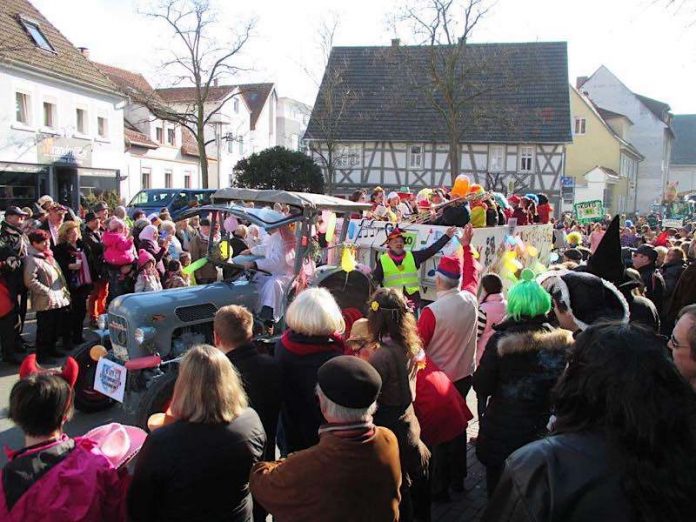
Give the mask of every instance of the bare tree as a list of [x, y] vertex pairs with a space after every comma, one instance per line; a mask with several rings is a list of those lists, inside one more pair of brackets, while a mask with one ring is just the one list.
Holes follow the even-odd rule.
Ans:
[[[345, 81], [345, 75], [349, 65], [345, 59], [331, 55], [338, 26], [338, 18], [334, 16], [321, 22], [318, 34], [318, 49], [325, 64], [324, 74], [319, 87], [319, 92], [313, 108], [310, 127], [306, 135], [310, 151], [315, 159], [318, 159], [325, 172], [326, 178], [326, 193], [332, 193], [336, 179], [337, 162], [341, 159], [341, 152], [338, 141], [340, 137], [338, 131], [339, 127], [350, 109], [358, 100], [358, 93], [348, 88]], [[312, 71], [304, 70], [312, 77]]]
[[219, 41], [212, 35], [217, 26], [217, 14], [212, 8], [208, 0], [163, 0], [156, 8], [143, 14], [168, 27], [173, 35], [171, 57], [162, 64], [162, 70], [174, 79], [174, 85], [192, 87], [193, 93], [184, 103], [173, 106], [165, 103], [153, 93], [138, 94], [132, 93], [136, 101], [146, 106], [156, 118], [175, 123], [190, 131], [196, 142], [201, 163], [202, 183], [204, 188], [209, 187], [208, 158], [206, 147], [216, 139], [206, 139], [206, 128], [213, 124], [227, 102], [239, 93], [230, 88], [222, 93], [217, 86], [219, 81], [230, 78], [243, 69], [239, 62], [239, 55], [250, 37], [255, 24], [254, 20], [247, 21], [235, 29], [228, 30], [230, 37], [226, 42]]
[[427, 48], [427, 53], [414, 53], [410, 47], [395, 46], [393, 50], [405, 68], [405, 76], [413, 89], [420, 91], [422, 99], [430, 105], [441, 118], [447, 134], [449, 149], [449, 163], [452, 182], [460, 172], [460, 150], [461, 138], [465, 130], [465, 115], [470, 120], [488, 117], [478, 111], [477, 100], [492, 92], [491, 81], [481, 81], [485, 68], [491, 66], [482, 62], [479, 56], [470, 52], [468, 43], [472, 34], [491, 7], [488, 0], [416, 0], [403, 6], [392, 21], [395, 32], [404, 27], [413, 35], [417, 45]]

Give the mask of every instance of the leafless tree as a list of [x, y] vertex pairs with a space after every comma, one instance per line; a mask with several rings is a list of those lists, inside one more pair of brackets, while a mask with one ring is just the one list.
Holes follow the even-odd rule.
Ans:
[[465, 130], [465, 114], [469, 119], [484, 118], [485, 114], [478, 113], [477, 100], [483, 96], [491, 94], [491, 82], [481, 81], [483, 70], [493, 64], [483, 63], [477, 55], [470, 52], [469, 39], [492, 6], [488, 0], [413, 0], [403, 6], [392, 21], [395, 32], [404, 29], [413, 36], [418, 46], [427, 47], [426, 58], [422, 59], [424, 53], [414, 53], [410, 47], [395, 46], [393, 50], [405, 68], [405, 76], [413, 89], [420, 91], [422, 97], [441, 118], [448, 137], [450, 174], [453, 181], [460, 172], [460, 150], [461, 138]]
[[[338, 18], [334, 16], [322, 21], [318, 33], [318, 49], [325, 64], [324, 74], [319, 87], [319, 92], [313, 110], [310, 131], [306, 135], [310, 151], [315, 159], [318, 159], [325, 172], [326, 178], [325, 188], [327, 193], [332, 193], [336, 179], [337, 162], [341, 159], [338, 129], [350, 108], [356, 103], [359, 97], [357, 93], [346, 86], [345, 75], [349, 65], [346, 60], [331, 55], [338, 26]], [[312, 71], [306, 70], [307, 74], [312, 75]]]
[[[209, 187], [208, 158], [206, 146], [216, 139], [206, 139], [206, 128], [213, 124], [227, 102], [239, 93], [232, 90], [221, 96], [216, 87], [219, 82], [229, 78], [244, 69], [240, 64], [240, 54], [250, 37], [255, 24], [254, 20], [243, 22], [240, 26], [228, 30], [229, 40], [224, 42], [217, 40], [213, 35], [218, 25], [217, 14], [208, 0], [162, 0], [155, 8], [142, 14], [170, 28], [172, 34], [171, 57], [162, 64], [163, 72], [174, 79], [174, 85], [192, 87], [193, 95], [185, 103], [172, 106], [165, 103], [153, 93], [147, 93], [134, 100], [146, 106], [156, 118], [175, 123], [190, 131], [197, 144], [201, 164], [202, 182], [204, 188]], [[137, 98], [138, 93], [131, 93]]]

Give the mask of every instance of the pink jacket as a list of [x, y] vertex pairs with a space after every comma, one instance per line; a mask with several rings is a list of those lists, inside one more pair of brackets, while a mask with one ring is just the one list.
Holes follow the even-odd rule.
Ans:
[[483, 332], [477, 342], [476, 359], [478, 365], [485, 350], [488, 341], [494, 332], [493, 326], [498, 324], [502, 321], [506, 314], [506, 308], [507, 302], [502, 294], [492, 294], [487, 296], [486, 301], [480, 304], [479, 307], [486, 315], [486, 324]]
[[133, 263], [135, 259], [135, 253], [133, 247], [133, 237], [125, 237], [122, 233], [113, 231], [105, 231], [101, 240], [104, 246], [104, 260], [111, 265], [120, 266]]
[[[65, 435], [61, 440], [10, 455], [8, 464], [3, 468], [0, 483], [0, 520], [7, 522], [70, 522], [79, 520], [85, 522], [117, 522], [125, 520], [125, 498], [128, 485], [128, 476], [114, 468], [91, 440], [81, 438], [71, 439]], [[49, 469], [43, 474], [41, 470], [40, 461], [49, 462]]]

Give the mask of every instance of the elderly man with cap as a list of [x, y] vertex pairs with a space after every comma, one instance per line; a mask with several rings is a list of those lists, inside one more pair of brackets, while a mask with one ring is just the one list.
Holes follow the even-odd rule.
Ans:
[[[478, 286], [478, 267], [473, 257], [471, 246], [473, 226], [469, 224], [464, 227], [460, 241], [463, 247], [463, 261], [457, 257], [446, 256], [441, 259], [435, 274], [437, 300], [424, 308], [418, 322], [418, 327], [425, 351], [436, 366], [446, 374], [465, 401], [472, 384], [472, 376], [475, 369], [478, 316], [478, 302], [476, 297]], [[466, 446], [466, 433], [451, 442], [435, 448], [434, 457], [436, 462], [435, 469], [440, 471], [434, 479], [437, 485], [435, 495], [447, 499], [450, 484], [455, 491], [463, 491], [463, 481], [467, 471]]]
[[106, 312], [106, 302], [108, 295], [108, 278], [104, 268], [104, 248], [102, 242], [102, 231], [101, 227], [102, 223], [94, 211], [89, 211], [84, 218], [84, 223], [82, 227], [82, 238], [87, 256], [93, 284], [94, 285], [88, 299], [88, 312], [91, 326], [96, 328], [98, 317]]
[[415, 251], [405, 249], [405, 231], [396, 226], [387, 236], [385, 243], [387, 247], [387, 251], [379, 257], [372, 277], [377, 284], [387, 288], [396, 288], [403, 291], [405, 295], [417, 308], [420, 304], [420, 278], [419, 269], [422, 263], [436, 254], [446, 245], [456, 232], [456, 227], [450, 227], [446, 230], [445, 234], [427, 248]]
[[109, 208], [106, 202], [102, 201], [98, 201], [93, 207], [92, 211], [97, 217], [100, 221], [101, 226], [101, 230], [104, 231], [104, 226], [109, 216]]
[[373, 424], [372, 419], [381, 385], [380, 374], [368, 363], [354, 356], [338, 356], [321, 366], [318, 372], [317, 393], [322, 414], [328, 422], [319, 429], [319, 442], [316, 446], [291, 454], [286, 460], [258, 463], [251, 469], [250, 486], [253, 497], [278, 520], [313, 520], [326, 522], [341, 521], [378, 521], [391, 522], [399, 520], [399, 510], [401, 474], [397, 439], [391, 431]]
[[21, 337], [23, 318], [22, 309], [26, 314], [26, 305], [27, 291], [23, 281], [22, 262], [27, 253], [28, 239], [22, 230], [23, 221], [29, 215], [14, 205], [5, 210], [5, 217], [0, 226], [0, 286], [3, 290], [7, 309], [0, 319], [0, 344], [2, 348], [2, 357], [5, 362], [19, 362], [24, 354], [24, 343]]
[[52, 197], [48, 195], [43, 195], [33, 204], [34, 210], [34, 214], [37, 218], [43, 222], [47, 217], [49, 208], [55, 203]]
[[648, 299], [653, 302], [658, 312], [658, 315], [662, 316], [665, 292], [665, 284], [664, 279], [656, 267], [656, 262], [658, 254], [654, 247], [646, 244], [641, 246], [634, 251], [632, 255], [633, 267], [640, 273], [645, 289], [645, 294]]

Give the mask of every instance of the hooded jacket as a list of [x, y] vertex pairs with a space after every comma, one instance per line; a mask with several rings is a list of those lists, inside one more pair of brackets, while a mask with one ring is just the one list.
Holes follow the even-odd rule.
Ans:
[[102, 237], [102, 241], [104, 246], [104, 252], [103, 256], [105, 261], [110, 264], [116, 266], [121, 266], [135, 262], [135, 253], [133, 247], [133, 238], [124, 236], [121, 232], [113, 231], [105, 231]]
[[490, 398], [485, 414], [481, 420], [476, 452], [479, 459], [485, 466], [500, 466], [513, 451], [543, 435], [550, 416], [550, 391], [565, 367], [567, 352], [573, 342], [571, 331], [551, 328], [541, 317], [519, 321], [508, 320], [495, 327], [496, 332], [491, 338], [473, 380], [473, 386], [480, 399]]
[[502, 293], [492, 294], [487, 296], [485, 301], [479, 304], [479, 309], [486, 315], [486, 323], [483, 332], [477, 341], [476, 360], [477, 366], [479, 365], [487, 344], [494, 333], [494, 326], [502, 322], [506, 314], [507, 301]]

